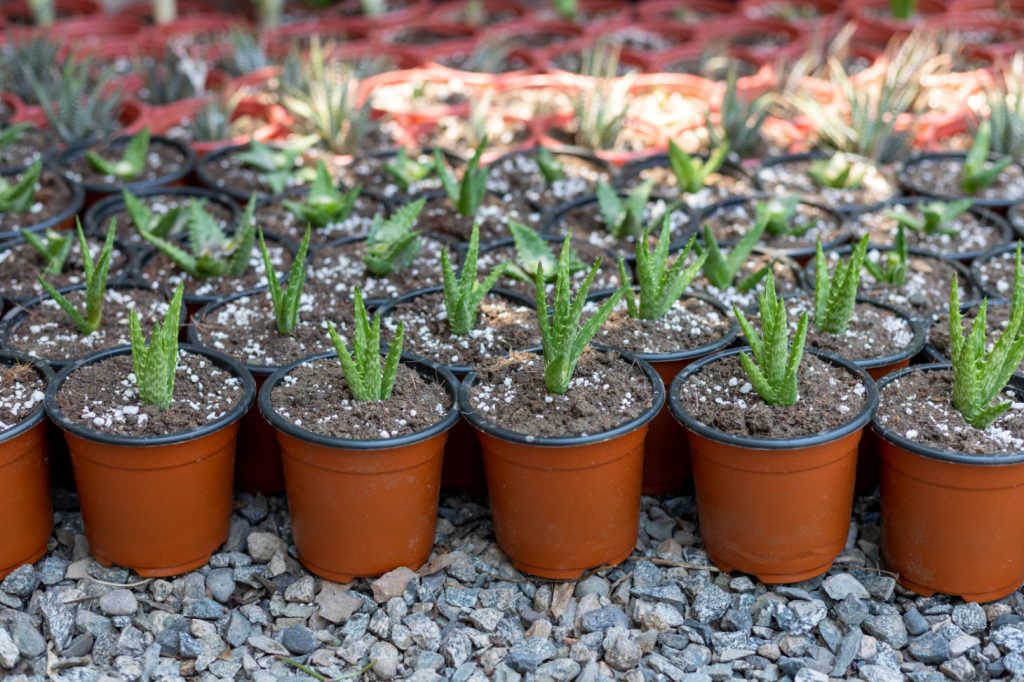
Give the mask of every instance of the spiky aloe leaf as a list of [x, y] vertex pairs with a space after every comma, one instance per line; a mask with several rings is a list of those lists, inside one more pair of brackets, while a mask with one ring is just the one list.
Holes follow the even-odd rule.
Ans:
[[759, 216], [751, 230], [744, 235], [731, 250], [728, 256], [723, 255], [710, 226], [704, 225], [704, 248], [701, 252], [706, 251], [707, 256], [703, 266], [704, 274], [710, 284], [720, 290], [725, 290], [732, 286], [741, 268], [756, 246], [767, 227], [767, 216]]
[[27, 169], [21, 175], [17, 182], [9, 184], [0, 177], [0, 213], [12, 212], [23, 214], [29, 211], [35, 201], [35, 189], [42, 170], [42, 160], [37, 160]]
[[150, 140], [150, 132], [147, 126], [129, 140], [120, 159], [114, 160], [107, 159], [94, 150], [86, 151], [86, 159], [93, 168], [102, 174], [116, 178], [123, 181], [131, 180], [139, 176], [145, 169]]
[[283, 206], [298, 218], [315, 227], [323, 227], [330, 224], [342, 222], [349, 217], [361, 192], [361, 186], [357, 186], [343, 193], [335, 185], [323, 161], [318, 161], [315, 178], [304, 202], [288, 200], [283, 201]]
[[[696, 242], [696, 235], [692, 236], [670, 267], [668, 263], [670, 236], [670, 225], [667, 215], [662, 221], [661, 234], [652, 252], [649, 247], [650, 225], [645, 229], [635, 248], [637, 274], [639, 283], [639, 303], [631, 291], [625, 295], [630, 317], [652, 320], [662, 318], [680, 298], [685, 290], [700, 271], [709, 255], [705, 251], [688, 264], [688, 258]], [[620, 276], [623, 282], [630, 282], [629, 275], [624, 260], [620, 258], [619, 263]]]
[[105, 294], [107, 286], [109, 269], [113, 251], [116, 223], [113, 217], [109, 224], [105, 242], [95, 263], [80, 223], [76, 220], [77, 237], [82, 256], [85, 280], [86, 309], [84, 315], [64, 296], [51, 284], [42, 277], [39, 278], [40, 285], [65, 313], [83, 336], [91, 334], [100, 328]]
[[35, 233], [23, 229], [19, 232], [25, 240], [39, 255], [43, 261], [42, 274], [46, 276], [57, 276], [62, 272], [72, 247], [73, 241], [71, 235], [55, 230], [47, 230], [43, 238]]
[[355, 288], [353, 349], [351, 353], [337, 332], [333, 323], [328, 321], [328, 330], [348, 387], [354, 398], [360, 401], [386, 401], [391, 395], [404, 341], [404, 323], [400, 323], [382, 366], [380, 336], [381, 321], [379, 315], [374, 316], [371, 324], [363, 299], [361, 289]]
[[821, 244], [819, 239], [816, 247], [815, 268], [815, 310], [814, 321], [817, 328], [831, 334], [840, 334], [846, 331], [854, 313], [856, 298], [868, 244], [868, 235], [864, 235], [854, 248], [849, 259], [837, 263], [834, 273], [830, 274]]
[[670, 166], [676, 179], [681, 192], [688, 193], [695, 193], [704, 188], [709, 177], [720, 169], [729, 154], [729, 147], [727, 143], [721, 145], [714, 150], [706, 161], [688, 154], [674, 141], [670, 141], [668, 151]]
[[877, 263], [867, 258], [863, 261], [865, 267], [876, 281], [894, 286], [901, 287], [906, 283], [907, 266], [909, 255], [908, 246], [903, 225], [899, 225], [893, 248], [882, 255]]
[[992, 185], [1002, 172], [1013, 162], [1013, 158], [1008, 156], [989, 161], [991, 145], [992, 128], [990, 120], [984, 120], [979, 126], [976, 132], [974, 141], [966, 156], [961, 175], [960, 184], [964, 192], [968, 194], [974, 194]]
[[264, 264], [267, 282], [275, 314], [277, 332], [285, 336], [290, 334], [297, 328], [300, 302], [306, 276], [305, 261], [310, 241], [311, 229], [308, 225], [303, 239], [289, 271], [286, 288], [284, 290], [274, 271], [272, 260], [266, 245], [262, 229], [258, 231], [259, 244]]
[[396, 209], [395, 214], [386, 220], [380, 215], [375, 217], [367, 236], [367, 250], [363, 261], [371, 275], [380, 277], [405, 268], [413, 261], [420, 249], [419, 232], [413, 229], [426, 201], [423, 198]]
[[140, 401], [144, 404], [156, 406], [161, 409], [167, 409], [172, 401], [177, 362], [178, 336], [184, 285], [180, 283], [174, 294], [163, 322], [153, 328], [148, 345], [142, 332], [138, 314], [134, 309], [130, 311], [129, 326], [133, 367]]
[[505, 274], [508, 265], [503, 263], [494, 268], [481, 283], [477, 281], [477, 266], [479, 246], [479, 226], [474, 224], [460, 275], [456, 276], [450, 262], [447, 249], [443, 250], [441, 255], [443, 280], [444, 299], [449, 328], [454, 336], [466, 336], [475, 326], [479, 305], [501, 277]]

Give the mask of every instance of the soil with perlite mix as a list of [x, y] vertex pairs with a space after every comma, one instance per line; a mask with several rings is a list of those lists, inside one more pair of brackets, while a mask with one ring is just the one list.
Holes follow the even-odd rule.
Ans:
[[[41, 172], [35, 188], [34, 200], [26, 213], [19, 213], [15, 211], [0, 212], [0, 232], [12, 232], [41, 224], [60, 214], [68, 208], [73, 196], [72, 191], [67, 181], [59, 175], [51, 171], [45, 169]], [[21, 179], [21, 174], [17, 174], [17, 179]], [[14, 181], [11, 177], [7, 181]]]
[[12, 428], [29, 416], [45, 397], [46, 382], [35, 368], [27, 364], [0, 365], [0, 436], [5, 431]]
[[814, 302], [808, 295], [787, 300], [788, 318], [791, 334], [795, 332], [802, 313], [807, 312], [809, 318], [806, 345], [854, 361], [875, 359], [897, 354], [909, 346], [914, 341], [914, 329], [908, 321], [890, 310], [865, 302], [857, 302], [854, 307], [854, 313], [846, 330], [836, 335], [818, 329], [813, 321]]
[[[84, 266], [77, 244], [73, 246], [65, 262], [62, 272], [56, 275], [43, 275], [45, 265], [37, 250], [26, 242], [17, 242], [0, 249], [0, 269], [5, 274], [0, 279], [0, 295], [12, 297], [25, 298], [43, 295], [43, 290], [39, 283], [40, 275], [58, 289], [68, 286], [85, 283]], [[129, 258], [114, 245], [111, 254], [110, 265], [108, 273], [111, 280], [117, 279], [127, 265]], [[95, 262], [98, 258], [103, 245], [95, 240], [89, 240], [89, 250]]]
[[[929, 235], [920, 230], [904, 229], [907, 246], [954, 257], [960, 254], [987, 250], [1004, 242], [1004, 236], [998, 225], [971, 211], [967, 211], [948, 222], [943, 233]], [[899, 204], [861, 213], [850, 220], [855, 239], [866, 233], [872, 245], [893, 245], [900, 225], [891, 214], [903, 214], [918, 220], [923, 218], [921, 211], [914, 207]]]
[[766, 193], [779, 195], [800, 194], [804, 199], [832, 207], [856, 205], [862, 206], [878, 204], [891, 198], [897, 194], [897, 189], [894, 181], [874, 166], [868, 166], [859, 187], [848, 189], [821, 187], [807, 174], [814, 160], [785, 161], [762, 167], [758, 172], [757, 177]]
[[[625, 301], [620, 301], [594, 338], [594, 342], [620, 350], [645, 354], [678, 353], [708, 346], [723, 338], [728, 332], [731, 325], [726, 315], [713, 305], [698, 298], [687, 297], [676, 301], [663, 317], [652, 320], [629, 317]], [[587, 317], [597, 309], [601, 301], [587, 303], [584, 310]]]
[[[96, 170], [83, 153], [68, 160], [67, 173], [69, 178], [81, 183], [91, 185], [115, 185], [120, 186], [125, 183], [135, 183], [153, 181], [179, 172], [186, 161], [184, 154], [174, 145], [158, 140], [152, 140], [145, 158], [143, 170], [137, 175], [124, 181]], [[118, 144], [111, 147], [93, 148], [99, 155], [108, 160], [115, 161], [124, 153], [125, 144]]]
[[1016, 164], [1011, 164], [1000, 173], [992, 184], [972, 194], [965, 193], [961, 185], [964, 164], [964, 160], [959, 158], [926, 158], [908, 165], [905, 170], [908, 179], [914, 187], [926, 188], [931, 195], [948, 197], [971, 196], [981, 199], [993, 199], [1003, 201], [1016, 201], [1024, 198], [1024, 168]]

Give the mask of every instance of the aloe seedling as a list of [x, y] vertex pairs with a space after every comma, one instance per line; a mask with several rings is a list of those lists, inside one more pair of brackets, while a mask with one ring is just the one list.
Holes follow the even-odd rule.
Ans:
[[729, 152], [729, 144], [723, 144], [714, 150], [707, 160], [689, 155], [673, 141], [669, 141], [668, 156], [671, 168], [681, 192], [688, 193], [696, 193], [705, 187], [709, 177], [720, 169]]
[[858, 289], [868, 244], [868, 235], [864, 235], [854, 248], [848, 260], [838, 262], [833, 273], [829, 272], [820, 239], [817, 244], [815, 262], [814, 323], [819, 330], [832, 334], [840, 334], [846, 331], [853, 316]]
[[552, 7], [558, 17], [565, 20], [575, 22], [578, 16], [579, 12], [578, 0], [551, 0]]
[[1021, 261], [1021, 247], [1018, 243], [1015, 261], [1015, 271], [1010, 320], [991, 350], [987, 352], [986, 323], [988, 301], [984, 298], [969, 333], [964, 337], [957, 279], [955, 275], [951, 284], [949, 330], [951, 341], [951, 355], [953, 374], [952, 404], [973, 427], [985, 430], [1012, 406], [1010, 401], [1003, 401], [993, 404], [1024, 358], [1024, 273]]
[[[525, 225], [516, 221], [509, 221], [509, 228], [512, 233], [516, 252], [516, 262], [508, 264], [507, 273], [512, 277], [520, 281], [532, 283], [536, 275], [542, 266], [548, 283], [553, 282], [558, 273], [557, 267], [558, 259], [547, 242], [539, 233]], [[575, 252], [571, 252], [569, 266], [570, 274], [587, 269], [586, 265], [578, 259]]]
[[60, 274], [63, 270], [72, 246], [72, 236], [65, 232], [54, 230], [47, 230], [43, 237], [22, 228], [19, 232], [25, 240], [39, 255], [43, 261], [42, 274], [53, 277]]
[[[670, 237], [670, 224], [667, 216], [663, 219], [659, 241], [652, 252], [649, 247], [650, 226], [645, 228], [635, 247], [639, 293], [638, 298], [630, 291], [625, 296], [629, 317], [651, 320], [661, 319], [680, 298], [685, 290], [701, 270], [708, 256], [707, 252], [697, 255], [693, 262], [686, 264], [696, 241], [696, 236], [691, 237], [672, 265], [668, 265]], [[622, 282], [629, 282], [630, 278], [624, 260], [620, 258], [618, 265]]]
[[738, 306], [733, 306], [735, 315], [750, 346], [753, 359], [745, 352], [740, 353], [739, 360], [752, 386], [765, 403], [776, 406], [790, 406], [796, 403], [798, 398], [798, 373], [803, 354], [808, 327], [808, 317], [806, 312], [801, 315], [792, 345], [789, 340], [788, 315], [784, 300], [776, 295], [774, 278], [768, 277], [765, 288], [759, 293], [759, 307], [762, 332], [758, 332], [748, 320]]
[[864, 266], [876, 281], [894, 286], [902, 286], [906, 283], [907, 265], [909, 255], [904, 226], [899, 225], [893, 248], [880, 257], [879, 263], [866, 258], [864, 262]]
[[992, 130], [990, 121], [985, 120], [979, 126], [971, 147], [966, 156], [963, 166], [960, 181], [961, 187], [966, 193], [973, 194], [992, 185], [1005, 168], [1013, 162], [1013, 157], [1006, 156], [989, 162], [989, 156], [991, 145]]
[[300, 301], [306, 276], [305, 261], [310, 242], [311, 230], [308, 225], [304, 237], [293, 261], [287, 279], [286, 288], [283, 288], [274, 271], [271, 257], [266, 245], [262, 229], [258, 233], [260, 250], [262, 254], [269, 291], [275, 313], [277, 331], [283, 335], [290, 335], [297, 327]]
[[104, 244], [96, 261], [93, 260], [89, 247], [80, 223], [76, 224], [78, 241], [84, 268], [86, 305], [84, 315], [74, 305], [43, 277], [39, 277], [39, 283], [46, 293], [52, 298], [71, 320], [82, 335], [88, 335], [98, 330], [101, 324], [103, 307], [113, 249], [116, 223], [111, 219]]
[[837, 153], [828, 159], [820, 159], [813, 161], [807, 171], [812, 180], [820, 187], [845, 190], [855, 189], [861, 186], [866, 174], [866, 168], [860, 163], [852, 159], [847, 154]]
[[442, 251], [441, 258], [445, 307], [450, 331], [456, 336], [466, 336], [475, 326], [479, 305], [498, 281], [505, 273], [508, 264], [503, 263], [494, 268], [481, 283], [477, 281], [477, 266], [479, 246], [479, 226], [474, 224], [460, 275], [456, 276], [446, 249]]
[[799, 197], [795, 196], [779, 197], [757, 202], [755, 206], [756, 221], [765, 221], [766, 232], [773, 236], [791, 236], [798, 237], [802, 236], [815, 226], [815, 222], [811, 221], [799, 226], [794, 223], [797, 207], [800, 201]]
[[560, 180], [565, 179], [566, 175], [562, 166], [546, 147], [540, 146], [537, 151], [536, 161], [542, 176], [547, 184], [551, 185]]
[[[755, 221], [753, 228], [742, 237], [732, 248], [728, 256], [723, 255], [710, 226], [704, 225], [704, 247], [701, 252], [706, 252], [707, 256], [703, 266], [703, 274], [711, 285], [721, 291], [732, 287], [740, 270], [759, 241], [767, 226], [767, 221], [763, 217]], [[735, 288], [742, 293], [752, 290], [771, 270], [770, 263], [736, 283]]]
[[731, 66], [728, 70], [725, 89], [721, 105], [718, 126], [714, 125], [709, 111], [706, 117], [708, 134], [711, 147], [716, 148], [726, 146], [740, 156], [746, 158], [756, 155], [763, 145], [761, 129], [771, 110], [772, 101], [770, 95], [763, 95], [747, 100], [739, 96], [737, 84], [738, 78], [735, 66]]
[[150, 132], [148, 128], [144, 128], [129, 140], [120, 159], [113, 161], [106, 159], [97, 152], [92, 150], [86, 151], [86, 159], [95, 170], [105, 175], [114, 177], [123, 181], [134, 179], [144, 171], [150, 142]]
[[440, 178], [446, 194], [460, 215], [470, 218], [476, 214], [483, 201], [485, 195], [487, 178], [490, 171], [490, 166], [481, 168], [480, 162], [487, 145], [487, 140], [485, 137], [477, 147], [465, 170], [461, 181], [456, 181], [446, 166], [441, 150], [434, 150], [434, 166]]
[[916, 0], [890, 0], [890, 9], [892, 17], [899, 20], [909, 20], [913, 14], [916, 6]]
[[334, 183], [323, 161], [318, 161], [315, 178], [311, 186], [305, 202], [286, 200], [282, 204], [297, 217], [316, 227], [321, 227], [346, 220], [352, 211], [361, 191], [361, 186], [357, 186], [346, 192], [341, 192]]
[[[629, 236], [638, 234], [643, 228], [646, 206], [654, 186], [654, 179], [649, 179], [638, 185], [624, 198], [620, 197], [618, 193], [608, 183], [600, 182], [596, 188], [596, 195], [599, 209], [607, 231], [616, 238], [621, 239]], [[669, 216], [672, 210], [666, 210], [665, 215]]]
[[385, 169], [404, 192], [409, 191], [410, 187], [428, 177], [435, 168], [434, 161], [421, 162], [410, 158], [406, 149], [403, 147], [398, 150], [392, 160], [385, 164]]
[[250, 144], [248, 149], [237, 154], [237, 159], [242, 163], [260, 171], [267, 183], [275, 194], [281, 193], [288, 184], [296, 167], [296, 161], [306, 147], [304, 145], [275, 148], [253, 139]]
[[54, 91], [50, 91], [29, 72], [32, 86], [49, 123], [49, 128], [68, 144], [110, 132], [118, 123], [116, 113], [121, 103], [120, 90], [111, 91], [107, 86], [110, 81], [110, 71], [104, 70], [96, 74], [96, 67], [88, 60], [78, 60], [73, 57], [67, 57], [56, 79]]
[[167, 409], [172, 400], [178, 357], [178, 338], [184, 285], [180, 283], [174, 294], [163, 322], [153, 327], [148, 346], [143, 335], [137, 311], [133, 309], [130, 312], [129, 324], [132, 360], [139, 398], [143, 404], [156, 406], [160, 409]]
[[954, 220], [972, 207], [973, 203], [972, 198], [949, 202], [930, 201], [920, 203], [921, 215], [920, 219], [906, 212], [891, 211], [886, 215], [908, 229], [928, 235], [953, 234], [957, 232], [956, 228], [949, 226], [950, 222]]
[[24, 123], [9, 126], [0, 131], [0, 150], [1, 150], [18, 141], [23, 136], [25, 132], [32, 128], [31, 124]]
[[175, 206], [159, 216], [150, 210], [145, 204], [129, 191], [122, 189], [122, 197], [125, 205], [125, 209], [131, 218], [133, 223], [140, 234], [148, 233], [160, 237], [165, 237], [184, 228], [189, 218], [181, 206]]
[[375, 276], [385, 276], [405, 268], [413, 261], [420, 249], [419, 232], [413, 229], [423, 208], [425, 200], [420, 199], [400, 207], [390, 218], [386, 219], [379, 215], [375, 216], [367, 237], [367, 251], [364, 257], [364, 262], [369, 273]]
[[539, 263], [534, 281], [540, 334], [542, 339], [545, 385], [549, 393], [561, 395], [566, 393], [579, 359], [587, 345], [607, 319], [626, 291], [625, 287], [619, 289], [609, 297], [587, 321], [581, 325], [581, 320], [588, 293], [600, 266], [600, 258], [594, 263], [573, 299], [570, 290], [571, 237], [567, 234], [563, 243], [556, 270], [554, 301], [552, 311], [548, 312], [545, 275], [543, 265]]
[[619, 58], [617, 50], [600, 41], [594, 49], [584, 54], [583, 73], [593, 79], [593, 87], [580, 89], [574, 101], [575, 144], [589, 150], [610, 149], [614, 147], [626, 122], [630, 102], [628, 78], [617, 79]]
[[328, 322], [328, 330], [343, 372], [346, 383], [354, 398], [359, 401], [385, 401], [390, 397], [397, 371], [404, 341], [404, 322], [399, 324], [382, 366], [380, 340], [381, 318], [375, 314], [371, 324], [364, 302], [361, 290], [357, 286], [354, 296], [354, 327], [353, 353], [349, 351], [343, 340], [339, 336], [332, 322]]
[[251, 197], [245, 211], [237, 232], [231, 237], [225, 234], [214, 218], [205, 210], [200, 202], [192, 202], [189, 206], [190, 213], [188, 223], [189, 238], [187, 251], [164, 238], [148, 232], [141, 232], [142, 236], [183, 271], [196, 278], [228, 276], [237, 278], [243, 276], [248, 269], [256, 232], [253, 220], [255, 208], [255, 197]]
[[37, 160], [27, 169], [21, 175], [17, 182], [10, 184], [0, 177], [0, 213], [13, 212], [22, 214], [28, 212], [35, 200], [35, 189], [42, 170], [42, 160]]

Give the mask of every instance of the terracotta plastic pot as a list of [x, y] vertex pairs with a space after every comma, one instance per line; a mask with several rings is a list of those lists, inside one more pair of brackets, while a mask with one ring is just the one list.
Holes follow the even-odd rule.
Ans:
[[945, 4], [940, 0], [917, 0], [915, 16], [907, 20], [895, 19], [891, 16], [889, 0], [845, 0], [844, 9], [858, 25], [870, 31], [884, 41], [896, 35], [903, 35], [908, 34], [921, 23], [921, 19], [938, 16], [945, 12]]
[[[798, 0], [791, 2], [784, 0], [741, 0], [740, 11], [745, 15], [753, 19], [769, 18], [789, 21], [803, 27], [823, 31], [832, 31], [840, 26], [844, 17], [841, 0]], [[788, 17], [780, 10], [797, 6], [814, 7], [816, 17]]]
[[459, 418], [455, 378], [449, 372], [419, 363], [407, 363], [423, 376], [444, 384], [453, 403], [442, 420], [422, 432], [387, 440], [353, 440], [323, 437], [293, 424], [274, 410], [270, 397], [275, 386], [298, 365], [319, 359], [336, 357], [332, 351], [299, 361], [279, 370], [265, 382], [259, 396], [260, 413], [276, 428], [282, 450], [294, 541], [302, 564], [311, 572], [332, 581], [346, 583], [358, 577], [376, 576], [403, 565], [415, 569], [427, 561], [433, 547], [439, 492], [443, 449], [448, 432]]
[[[57, 19], [69, 17], [83, 17], [102, 13], [100, 6], [95, 0], [54, 0], [54, 12]], [[4, 17], [11, 26], [21, 25], [34, 25], [34, 16], [27, 0], [13, 0], [4, 4]]]
[[[29, 416], [18, 424], [0, 434], [0, 518], [4, 519], [4, 531], [0, 536], [0, 579], [21, 565], [34, 563], [45, 554], [53, 523], [47, 457], [47, 423], [43, 404], [41, 401]], [[8, 367], [14, 364], [30, 364], [47, 382], [54, 376], [48, 366], [26, 355], [9, 351], [0, 351], [0, 367]]]
[[61, 410], [56, 398], [64, 382], [75, 369], [118, 355], [130, 354], [130, 349], [124, 347], [98, 353], [62, 370], [47, 388], [46, 413], [63, 430], [70, 449], [85, 527], [93, 557], [104, 566], [117, 565], [130, 568], [143, 577], [161, 577], [186, 573], [207, 563], [212, 553], [227, 539], [233, 499], [232, 476], [239, 421], [256, 396], [253, 379], [241, 364], [225, 356], [205, 349], [182, 344], [179, 349], [202, 355], [240, 380], [244, 389], [238, 403], [222, 417], [200, 428], [188, 432], [144, 439], [104, 434], [70, 421]]
[[640, 416], [612, 430], [587, 437], [538, 438], [502, 429], [472, 410], [469, 395], [477, 376], [471, 372], [458, 388], [463, 413], [477, 431], [483, 453], [494, 528], [498, 544], [518, 570], [536, 576], [559, 580], [573, 580], [594, 567], [619, 564], [632, 554], [636, 541], [639, 518], [644, 443], [649, 423], [664, 406], [665, 390], [655, 370], [646, 362], [634, 360], [650, 379], [653, 392], [652, 405]]
[[699, 23], [714, 17], [720, 17], [732, 13], [735, 9], [735, 4], [730, 0], [647, 0], [638, 4], [638, 15], [641, 20], [662, 20], [685, 21], [692, 23]]
[[[872, 425], [880, 437], [882, 461], [881, 503], [881, 552], [887, 567], [895, 572], [901, 585], [924, 596], [940, 593], [959, 596], [966, 601], [986, 602], [1000, 599], [1017, 590], [1024, 581], [1024, 508], [1024, 452], [998, 456], [972, 455], [934, 449], [909, 440], [876, 421]], [[920, 365], [889, 376], [878, 385], [881, 391], [891, 382], [907, 373], [947, 369], [949, 365]], [[1009, 384], [1019, 391], [1024, 390], [1024, 379], [1014, 376]]]
[[[752, 19], [739, 15], [733, 15], [728, 17], [707, 22], [701, 25], [698, 40], [702, 45], [713, 45], [717, 43], [724, 43], [728, 46], [730, 54], [763, 65], [786, 59], [794, 59], [803, 54], [807, 45], [807, 37], [805, 29], [796, 25], [774, 19]], [[777, 45], [758, 46], [746, 44], [769, 35], [780, 37]]]
[[13, 124], [21, 121], [21, 117], [25, 106], [21, 99], [15, 94], [11, 92], [0, 92], [0, 103], [2, 103], [9, 121]]
[[790, 440], [772, 440], [734, 436], [704, 425], [685, 410], [678, 395], [687, 380], [705, 366], [741, 352], [735, 348], [697, 361], [682, 371], [672, 383], [669, 398], [673, 415], [686, 429], [691, 449], [701, 531], [708, 557], [723, 571], [748, 573], [769, 584], [800, 582], [825, 573], [845, 545], [849, 529], [858, 447], [862, 432], [877, 406], [878, 396], [873, 382], [865, 371], [840, 358], [811, 350], [805, 351], [857, 375], [866, 389], [864, 408], [846, 424], [827, 433]]

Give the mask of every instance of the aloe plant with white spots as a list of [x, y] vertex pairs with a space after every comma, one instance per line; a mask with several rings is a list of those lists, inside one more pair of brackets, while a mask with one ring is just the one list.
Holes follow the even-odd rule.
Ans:
[[900, 225], [897, 230], [897, 234], [894, 243], [893, 248], [880, 255], [878, 261], [873, 261], [869, 258], [865, 259], [864, 266], [876, 281], [894, 286], [903, 286], [906, 282], [907, 268], [909, 253], [904, 226]]
[[357, 286], [354, 297], [353, 349], [351, 353], [332, 322], [328, 322], [328, 330], [347, 385], [355, 400], [372, 402], [385, 401], [391, 396], [404, 342], [404, 323], [400, 323], [390, 344], [387, 354], [382, 363], [381, 350], [381, 317], [375, 314], [371, 323], [365, 306], [361, 290]]
[[[707, 252], [697, 255], [691, 262], [689, 258], [696, 242], [696, 236], [691, 237], [684, 249], [669, 266], [670, 225], [667, 216], [663, 219], [659, 240], [652, 251], [649, 245], [651, 227], [647, 227], [637, 241], [635, 251], [637, 276], [639, 284], [639, 296], [629, 291], [625, 296], [629, 317], [650, 320], [661, 319], [681, 297], [685, 290], [700, 272], [708, 256]], [[625, 262], [621, 257], [618, 264], [621, 280], [628, 283], [630, 279]]]
[[162, 237], [149, 232], [141, 232], [142, 236], [181, 270], [196, 278], [221, 277], [242, 277], [249, 268], [255, 237], [256, 230], [253, 218], [256, 200], [254, 195], [248, 203], [236, 233], [230, 236], [225, 233], [216, 220], [205, 210], [200, 202], [193, 202], [189, 205], [188, 236], [188, 250]]
[[124, 181], [135, 179], [145, 170], [150, 141], [150, 132], [148, 128], [144, 128], [128, 141], [120, 158], [115, 160], [108, 159], [95, 150], [86, 151], [86, 160], [97, 172]]
[[863, 183], [867, 170], [863, 162], [859, 161], [844, 153], [837, 152], [827, 159], [817, 159], [810, 164], [807, 172], [811, 179], [820, 187], [843, 190], [850, 190], [859, 188]]
[[386, 163], [384, 167], [386, 172], [393, 178], [403, 192], [407, 192], [415, 184], [429, 177], [436, 168], [436, 163], [433, 157], [428, 161], [420, 161], [409, 156], [407, 150], [403, 147], [398, 150], [393, 158]]
[[973, 143], [966, 156], [961, 173], [960, 184], [963, 191], [969, 194], [973, 194], [992, 185], [999, 176], [1013, 161], [1013, 157], [1005, 156], [990, 160], [992, 128], [990, 120], [983, 120], [975, 134]]
[[669, 141], [668, 156], [671, 169], [681, 192], [686, 193], [697, 193], [705, 187], [710, 176], [718, 171], [724, 163], [729, 153], [729, 144], [723, 142], [712, 152], [706, 160], [686, 153], [675, 141]]
[[440, 149], [434, 151], [434, 166], [449, 199], [460, 215], [467, 217], [475, 216], [483, 202], [486, 192], [486, 185], [491, 166], [481, 167], [481, 158], [487, 147], [487, 141], [486, 136], [476, 148], [473, 156], [466, 166], [462, 179], [457, 181], [447, 167]]
[[887, 216], [909, 230], [931, 236], [957, 234], [957, 229], [951, 223], [971, 208], [975, 202], [968, 198], [949, 202], [937, 201], [923, 201], [918, 205], [921, 215], [919, 217], [905, 211], [889, 211]]
[[[619, 239], [638, 234], [643, 229], [646, 206], [654, 186], [654, 179], [648, 179], [631, 190], [625, 198], [621, 197], [615, 189], [605, 182], [598, 183], [596, 190], [596, 196], [600, 213], [606, 229], [611, 235]], [[670, 214], [672, 210], [666, 210], [666, 215]]]
[[413, 229], [424, 206], [426, 200], [420, 199], [398, 208], [390, 218], [385, 219], [380, 215], [375, 216], [367, 237], [367, 249], [364, 258], [364, 264], [371, 275], [382, 277], [405, 268], [414, 260], [420, 249], [420, 233]]
[[283, 206], [298, 218], [317, 228], [344, 221], [350, 216], [361, 191], [361, 186], [356, 186], [346, 192], [339, 191], [323, 161], [317, 161], [316, 174], [305, 201], [283, 200]]
[[846, 331], [854, 314], [857, 293], [866, 256], [869, 235], [865, 235], [854, 247], [848, 259], [837, 262], [834, 271], [830, 273], [820, 240], [816, 244], [815, 266], [814, 321], [816, 327], [821, 331], [832, 334], [840, 334]]
[[444, 299], [449, 329], [456, 336], [465, 336], [472, 331], [476, 323], [478, 309], [483, 300], [501, 277], [506, 273], [507, 263], [500, 264], [489, 273], [482, 282], [477, 280], [477, 270], [479, 246], [479, 226], [475, 224], [472, 229], [471, 236], [460, 274], [456, 275], [450, 261], [448, 249], [442, 250], [441, 259]]
[[[513, 237], [516, 254], [515, 262], [509, 264], [507, 270], [508, 275], [520, 281], [532, 283], [536, 275], [542, 268], [547, 282], [552, 282], [556, 278], [558, 259], [546, 239], [533, 229], [519, 222], [510, 220], [508, 225]], [[575, 251], [571, 251], [568, 265], [571, 274], [588, 268], [577, 256]]]
[[178, 360], [178, 340], [182, 300], [184, 293], [184, 284], [179, 284], [173, 296], [163, 321], [154, 326], [148, 344], [142, 331], [138, 313], [134, 309], [130, 311], [129, 326], [132, 361], [140, 401], [144, 404], [155, 406], [161, 409], [167, 409], [172, 401], [175, 378]]
[[723, 291], [735, 285], [736, 290], [745, 293], [752, 290], [760, 281], [771, 272], [771, 264], [767, 265], [737, 282], [736, 279], [742, 267], [753, 251], [767, 227], [767, 216], [761, 216], [752, 227], [731, 249], [727, 256], [723, 253], [710, 226], [705, 225], [703, 235], [703, 248], [698, 249], [707, 256], [703, 266], [703, 274], [712, 286]]
[[170, 208], [162, 214], [158, 214], [153, 211], [142, 201], [126, 189], [122, 189], [122, 198], [125, 205], [125, 209], [140, 235], [149, 234], [159, 237], [166, 237], [182, 230], [188, 225], [189, 213], [183, 206], [179, 205]]

